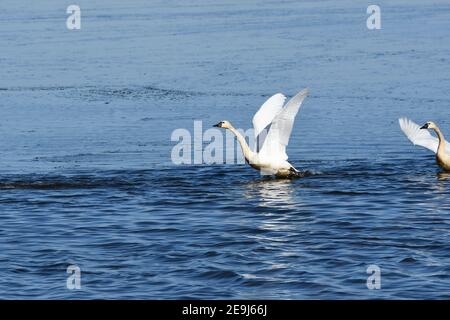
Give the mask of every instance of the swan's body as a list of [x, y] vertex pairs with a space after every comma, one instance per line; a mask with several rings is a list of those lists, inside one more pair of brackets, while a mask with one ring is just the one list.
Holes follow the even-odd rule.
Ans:
[[[253, 123], [255, 134], [256, 150], [251, 150], [247, 144], [244, 137], [227, 121], [222, 121], [214, 126], [228, 129], [235, 134], [240, 145], [244, 156], [247, 163], [255, 169], [260, 170], [262, 174], [268, 175], [274, 175], [278, 177], [288, 177], [301, 176], [302, 174], [297, 170], [287, 161], [288, 157], [285, 150], [291, 134], [295, 118], [305, 97], [308, 93], [308, 89], [304, 89], [291, 99], [284, 105], [286, 98], [283, 94], [278, 93], [269, 98], [261, 107], [257, 113], [253, 117]], [[270, 125], [267, 135], [264, 129]]]
[[[445, 170], [450, 172], [450, 145], [445, 139], [443, 134], [439, 128], [435, 123], [430, 121], [421, 127], [412, 121], [408, 119], [404, 118], [400, 118], [399, 121], [400, 127], [407, 137], [414, 145], [418, 145], [426, 148], [432, 151], [436, 154], [436, 160], [437, 164]], [[429, 131], [425, 129], [435, 130], [433, 131], [437, 134], [437, 138], [431, 135]]]

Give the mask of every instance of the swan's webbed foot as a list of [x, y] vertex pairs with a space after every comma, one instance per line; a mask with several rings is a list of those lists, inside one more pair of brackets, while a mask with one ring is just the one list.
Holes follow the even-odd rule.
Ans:
[[297, 170], [293, 167], [292, 167], [287, 170], [279, 171], [275, 176], [278, 178], [290, 178], [288, 179], [295, 178], [301, 178], [305, 176], [306, 174]]
[[289, 170], [289, 176], [287, 177], [292, 178], [301, 178], [305, 176], [306, 174], [303, 172], [297, 170], [293, 167], [292, 166]]

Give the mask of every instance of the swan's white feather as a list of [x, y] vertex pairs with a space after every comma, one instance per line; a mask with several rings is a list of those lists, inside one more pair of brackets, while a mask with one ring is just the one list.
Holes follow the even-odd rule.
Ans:
[[269, 98], [260, 108], [254, 116], [252, 121], [253, 123], [255, 139], [256, 151], [258, 152], [260, 148], [259, 148], [263, 143], [266, 136], [265, 134], [260, 135], [263, 131], [273, 120], [276, 115], [281, 111], [285, 101], [286, 97], [281, 93], [277, 93]]
[[272, 122], [267, 136], [259, 153], [259, 157], [260, 161], [271, 161], [269, 162], [277, 161], [281, 162], [287, 160], [286, 147], [288, 144], [292, 130], [294, 121], [302, 103], [308, 93], [308, 88], [301, 91], [288, 101], [284, 108], [275, 116]]
[[438, 148], [439, 142], [438, 138], [432, 136], [428, 130], [420, 129], [420, 126], [412, 121], [406, 118], [400, 118], [399, 121], [400, 127], [406, 136], [414, 145], [418, 145], [426, 148], [436, 153]]
[[[420, 129], [420, 126], [409, 119], [405, 118], [400, 118], [399, 123], [402, 130], [407, 137], [414, 145], [418, 145], [426, 148], [436, 153], [438, 149], [439, 143], [439, 139], [433, 136], [428, 130]], [[446, 144], [445, 145], [445, 150], [446, 154], [450, 155], [450, 144], [445, 140]]]

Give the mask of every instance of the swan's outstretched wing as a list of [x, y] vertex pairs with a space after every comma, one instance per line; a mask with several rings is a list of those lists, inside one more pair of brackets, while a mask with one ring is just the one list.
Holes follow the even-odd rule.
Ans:
[[432, 136], [428, 130], [420, 129], [420, 126], [412, 121], [406, 118], [400, 118], [399, 121], [400, 127], [406, 136], [414, 145], [418, 145], [426, 148], [436, 153], [438, 148], [439, 142], [438, 138]]
[[287, 160], [288, 157], [285, 151], [287, 145], [292, 131], [294, 121], [302, 103], [308, 93], [308, 89], [304, 89], [288, 101], [284, 108], [279, 112], [273, 120], [267, 136], [259, 153], [260, 159], [269, 161], [280, 160]]
[[270, 124], [277, 114], [281, 111], [285, 101], [286, 97], [281, 93], [277, 93], [269, 98], [260, 108], [253, 118], [252, 123], [253, 121], [254, 132], [256, 144], [256, 151], [259, 151], [260, 147], [263, 143], [266, 135], [264, 133], [258, 140], [258, 137], [265, 128]]

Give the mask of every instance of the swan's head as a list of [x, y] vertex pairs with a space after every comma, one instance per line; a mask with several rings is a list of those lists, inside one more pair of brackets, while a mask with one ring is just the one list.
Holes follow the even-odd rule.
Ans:
[[429, 121], [425, 123], [420, 129], [437, 129], [437, 125], [433, 122], [431, 121]]
[[230, 122], [229, 122], [225, 120], [223, 121], [222, 121], [214, 125], [214, 127], [224, 128], [227, 129], [231, 127], [231, 126]]

